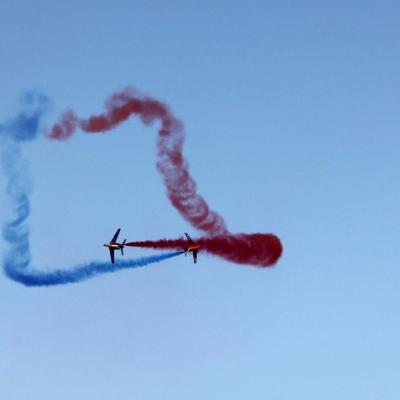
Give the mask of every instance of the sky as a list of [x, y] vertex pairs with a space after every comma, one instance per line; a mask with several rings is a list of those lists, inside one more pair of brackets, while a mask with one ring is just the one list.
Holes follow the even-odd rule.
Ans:
[[[198, 265], [183, 256], [143, 268], [107, 274], [82, 283], [46, 288], [28, 288], [0, 276], [0, 396], [8, 400], [99, 399], [251, 399], [302, 400], [352, 398], [393, 400], [400, 398], [398, 329], [400, 238], [399, 132], [400, 5], [394, 1], [182, 1], [97, 1], [3, 0], [0, 5], [1, 88], [0, 121], [5, 121], [18, 110], [18, 98], [30, 88], [50, 96], [53, 105], [44, 122], [49, 127], [64, 109], [72, 107], [83, 117], [102, 111], [105, 98], [130, 85], [169, 104], [174, 113], [184, 122], [187, 134], [184, 151], [199, 190], [211, 207], [223, 215], [231, 232], [272, 232], [281, 238], [284, 249], [281, 260], [271, 270], [237, 265], [200, 253]], [[95, 137], [78, 133], [67, 143], [55, 143], [43, 137], [23, 147], [34, 181], [30, 223], [33, 266], [46, 270], [94, 260], [107, 261], [108, 254], [103, 246], [119, 226], [127, 240], [174, 238], [186, 232], [198, 236], [169, 203], [155, 165], [156, 126], [145, 127], [134, 118], [108, 134]], [[127, 248], [126, 257], [153, 255], [155, 251]], [[6, 204], [4, 177], [0, 176], [0, 204]], [[0, 207], [0, 218], [6, 220], [7, 207]]]

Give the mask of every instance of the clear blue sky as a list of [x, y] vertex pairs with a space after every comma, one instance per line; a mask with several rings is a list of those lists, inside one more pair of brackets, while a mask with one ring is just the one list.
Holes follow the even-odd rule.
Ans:
[[[222, 214], [233, 232], [275, 232], [284, 243], [284, 256], [274, 269], [265, 270], [235, 265], [203, 255], [195, 267], [185, 256], [143, 269], [119, 272], [76, 285], [32, 290], [0, 277], [0, 397], [9, 400], [102, 399], [235, 399], [274, 400], [399, 399], [400, 393], [399, 373], [400, 197], [400, 112], [400, 4], [396, 1], [142, 1], [1, 1], [0, 8], [1, 90], [0, 121], [16, 109], [16, 98], [27, 89], [38, 88], [53, 99], [53, 109], [46, 122], [49, 126], [66, 107], [73, 106], [82, 116], [101, 111], [104, 98], [129, 84], [167, 102], [184, 122], [188, 133], [184, 151], [200, 190], [211, 206]], [[92, 259], [105, 260], [108, 256], [102, 245], [120, 226], [128, 240], [180, 236], [184, 230], [196, 234], [168, 203], [155, 166], [156, 127], [144, 127], [133, 119], [108, 135], [95, 137], [78, 134], [68, 143], [55, 143], [42, 139], [25, 147], [35, 181], [30, 222], [34, 265], [41, 268], [64, 267]], [[150, 253], [127, 248], [131, 256]]]

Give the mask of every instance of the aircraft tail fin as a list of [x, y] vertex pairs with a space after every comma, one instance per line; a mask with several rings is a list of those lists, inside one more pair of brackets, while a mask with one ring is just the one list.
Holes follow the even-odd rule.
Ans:
[[121, 250], [121, 254], [124, 255], [124, 253], [123, 249], [126, 242], [126, 239], [124, 239], [124, 241], [122, 243]]

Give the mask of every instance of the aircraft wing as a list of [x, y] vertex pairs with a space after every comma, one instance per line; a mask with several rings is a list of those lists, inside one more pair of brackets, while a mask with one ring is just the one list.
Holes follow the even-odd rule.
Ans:
[[185, 232], [185, 236], [186, 236], [188, 241], [192, 243], [194, 243], [190, 236], [188, 235], [189, 234]]
[[194, 263], [197, 263], [197, 255], [198, 251], [197, 250], [193, 250], [193, 257]]
[[111, 260], [112, 263], [114, 263], [114, 249], [110, 248], [109, 248]]
[[110, 244], [111, 243], [115, 243], [117, 239], [120, 232], [120, 227], [116, 232], [111, 240]]

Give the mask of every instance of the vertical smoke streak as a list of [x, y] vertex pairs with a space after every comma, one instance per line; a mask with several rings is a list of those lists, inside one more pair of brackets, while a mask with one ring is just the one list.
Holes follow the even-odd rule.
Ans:
[[4, 257], [4, 271], [10, 278], [15, 279], [18, 272], [25, 270], [29, 266], [31, 258], [30, 254], [29, 231], [27, 222], [30, 212], [30, 206], [29, 197], [32, 187], [27, 164], [22, 156], [21, 142], [33, 140], [38, 135], [41, 116], [48, 110], [49, 101], [46, 97], [33, 92], [27, 92], [22, 99], [23, 111], [3, 125], [0, 133], [1, 157], [1, 164], [7, 180], [6, 185], [6, 193], [8, 197], [10, 210], [10, 216], [3, 226], [2, 233], [8, 247]]
[[41, 286], [56, 285], [83, 281], [99, 274], [130, 268], [142, 267], [149, 264], [156, 263], [181, 254], [180, 250], [161, 255], [140, 258], [132, 260], [118, 261], [114, 264], [107, 262], [93, 262], [64, 269], [47, 272], [34, 269], [30, 267], [31, 260], [29, 236], [29, 228], [27, 222], [30, 212], [30, 198], [32, 183], [30, 178], [28, 165], [23, 158], [21, 148], [21, 142], [34, 140], [38, 134], [40, 126], [40, 121], [43, 115], [48, 110], [49, 101], [46, 97], [33, 92], [24, 95], [22, 102], [23, 111], [0, 127], [0, 151], [1, 163], [6, 179], [6, 193], [9, 201], [10, 211], [8, 220], [3, 224], [2, 235], [8, 246], [3, 261], [3, 268], [8, 277], [27, 286]]

